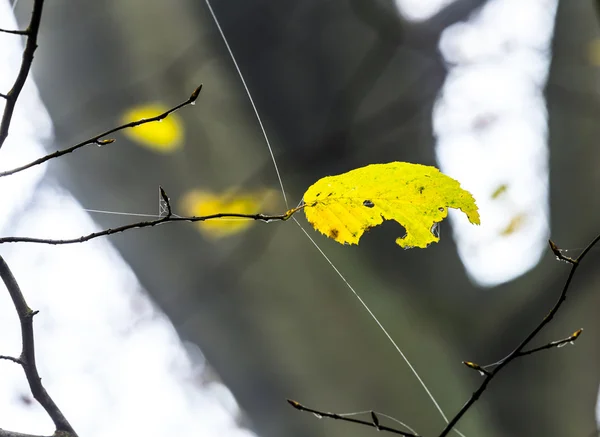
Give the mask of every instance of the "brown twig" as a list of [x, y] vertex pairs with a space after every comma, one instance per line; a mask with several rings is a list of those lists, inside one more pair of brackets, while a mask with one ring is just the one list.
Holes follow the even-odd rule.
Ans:
[[31, 310], [27, 304], [18, 284], [5, 260], [0, 255], [0, 276], [8, 291], [19, 318], [21, 328], [22, 344], [22, 350], [19, 358], [20, 364], [24, 371], [33, 397], [39, 402], [53, 421], [56, 428], [55, 435], [59, 433], [67, 436], [76, 437], [78, 436], [67, 420], [59, 408], [50, 396], [42, 384], [37, 368], [35, 353], [33, 325], [33, 318], [37, 311]]
[[174, 217], [168, 215], [162, 218], [154, 220], [138, 222], [115, 228], [111, 228], [79, 237], [68, 239], [52, 239], [28, 237], [4, 237], [0, 238], [0, 244], [9, 243], [33, 243], [55, 245], [62, 245], [86, 242], [95, 238], [117, 234], [132, 229], [138, 229], [152, 227], [165, 223], [182, 222], [198, 222], [221, 218], [243, 218], [266, 222], [277, 221], [285, 221], [289, 217], [285, 214], [281, 215], [271, 216], [260, 214], [219, 213], [206, 216]]
[[34, 4], [31, 19], [27, 29], [24, 31], [4, 31], [10, 33], [25, 34], [27, 38], [23, 54], [21, 66], [12, 88], [5, 96], [6, 103], [0, 126], [0, 148], [2, 147], [8, 135], [10, 125], [15, 106], [29, 74], [33, 61], [35, 51], [37, 47], [37, 40], [44, 1], [42, 0], [34, 0]]
[[[487, 373], [485, 378], [478, 389], [474, 392], [470, 398], [450, 421], [439, 435], [439, 437], [444, 437], [448, 435], [466, 413], [475, 403], [485, 391], [489, 384], [500, 371], [517, 358], [548, 348], [558, 346], [557, 344], [547, 347], [548, 345], [526, 351], [524, 349], [554, 317], [564, 302], [569, 288], [575, 273], [581, 262], [590, 250], [597, 244], [600, 239], [599, 234], [584, 250], [576, 259], [574, 259], [564, 256], [561, 251], [554, 242], [549, 241], [550, 247], [559, 260], [566, 262], [571, 264], [571, 269], [558, 299], [550, 311], [513, 351], [492, 370]], [[575, 340], [579, 335], [581, 331], [578, 331], [566, 340], [568, 342]], [[561, 341], [552, 343], [561, 343]]]
[[287, 399], [287, 401], [291, 406], [300, 411], [308, 412], [313, 414], [319, 418], [329, 418], [339, 420], [370, 427], [377, 429], [379, 431], [384, 431], [408, 437], [419, 437], [418, 434], [403, 431], [380, 424], [379, 420], [375, 412], [371, 412], [372, 421], [361, 420], [351, 417], [349, 417], [335, 413], [319, 411], [305, 406], [291, 399]]
[[187, 100], [156, 116], [127, 123], [108, 130], [91, 138], [85, 140], [73, 146], [51, 153], [19, 167], [6, 171], [0, 172], [0, 177], [8, 176], [22, 171], [43, 163], [52, 159], [60, 157], [88, 145], [95, 144], [100, 146], [109, 144], [115, 141], [113, 138], [101, 139], [115, 132], [153, 122], [159, 121], [165, 118], [172, 113], [195, 102], [202, 88], [202, 85], [198, 86]]
[[0, 429], [0, 437], [59, 437], [56, 433], [52, 436], [42, 436], [27, 434], [10, 431], [2, 429]]
[[234, 213], [220, 213], [204, 216], [196, 216], [182, 217], [173, 215], [170, 200], [163, 188], [160, 188], [161, 199], [166, 203], [167, 215], [158, 219], [133, 223], [114, 228], [107, 229], [82, 236], [69, 239], [53, 239], [30, 237], [4, 237], [0, 238], [0, 244], [9, 243], [32, 243], [54, 245], [62, 245], [86, 242], [95, 238], [112, 235], [133, 229], [139, 229], [151, 227], [167, 223], [180, 222], [199, 222], [222, 218], [239, 218], [266, 222], [267, 223], [274, 221], [287, 221], [295, 213], [304, 208], [304, 205], [289, 210], [285, 213], [280, 215], [250, 214]]
[[475, 363], [467, 361], [463, 361], [463, 364], [472, 369], [477, 371], [482, 375], [488, 375], [491, 373], [483, 367]]
[[548, 344], [538, 347], [524, 351], [522, 351], [517, 355], [520, 357], [529, 355], [543, 350], [547, 350], [553, 348], [559, 348], [568, 344], [573, 344], [579, 337], [584, 329], [580, 329], [575, 331], [572, 335], [566, 338], [548, 343]]

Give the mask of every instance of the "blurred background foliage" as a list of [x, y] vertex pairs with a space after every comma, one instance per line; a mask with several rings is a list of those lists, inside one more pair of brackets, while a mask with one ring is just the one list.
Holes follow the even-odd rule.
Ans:
[[[222, 239], [205, 238], [193, 225], [174, 225], [117, 235], [111, 238], [159, 306], [169, 315], [182, 338], [196, 343], [247, 412], [250, 427], [263, 436], [370, 436], [374, 430], [315, 418], [291, 409], [284, 400], [289, 397], [319, 409], [341, 412], [374, 409], [402, 419], [424, 435], [435, 435], [444, 423], [402, 360], [327, 262], [293, 223], [255, 224], [242, 233]], [[178, 113], [184, 131], [182, 140], [166, 154], [137, 144], [135, 140], [119, 134], [114, 144], [82, 151], [53, 162], [48, 171], [89, 209], [155, 213], [161, 184], [176, 206], [197, 189], [221, 194], [237, 186], [254, 193], [280, 189], [273, 165], [247, 96], [204, 2], [143, 0], [79, 2], [61, 0], [46, 3], [34, 75], [56, 127], [56, 142], [49, 149], [62, 148], [117, 125], [131, 108], [157, 103], [167, 108], [186, 99], [198, 84], [205, 84], [197, 104]], [[270, 135], [291, 206], [295, 206], [305, 189], [318, 178], [374, 162], [407, 161], [436, 166], [431, 112], [448, 70], [437, 48], [442, 30], [466, 18], [486, 4], [485, 0], [456, 0], [428, 20], [413, 22], [402, 18], [390, 2], [357, 0], [252, 0], [219, 0], [213, 4]], [[400, 344], [448, 415], [454, 415], [481, 380], [461, 364], [462, 359], [486, 364], [504, 357], [547, 312], [561, 289], [568, 270], [548, 252], [534, 269], [513, 281], [491, 288], [480, 288], [468, 280], [446, 222], [440, 243], [425, 250], [402, 251], [393, 243], [399, 229], [392, 225], [373, 230], [357, 247], [343, 247], [312, 232], [323, 249]], [[540, 343], [563, 338], [582, 327], [586, 330], [576, 346], [545, 352], [517, 362], [498, 378], [459, 426], [470, 436], [594, 435], [594, 409], [600, 376], [598, 266], [600, 255], [593, 251], [578, 274], [565, 308], [539, 339]], [[564, 248], [581, 248], [597, 234], [600, 215], [595, 189], [600, 181], [598, 76], [600, 30], [592, 1], [560, 2], [552, 47], [553, 56], [546, 92], [549, 120], [551, 238]], [[99, 214], [93, 217], [103, 228], [128, 223], [134, 218]], [[261, 212], [282, 213], [286, 208], [280, 196]], [[21, 23], [28, 19], [31, 6], [23, 0], [16, 8]]]

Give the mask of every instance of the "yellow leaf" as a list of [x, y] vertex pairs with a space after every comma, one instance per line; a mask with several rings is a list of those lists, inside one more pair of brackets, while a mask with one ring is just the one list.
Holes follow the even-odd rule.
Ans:
[[505, 193], [508, 189], [508, 185], [506, 184], [501, 184], [495, 189], [491, 195], [491, 199], [493, 199], [493, 200], [497, 199]]
[[589, 63], [594, 66], [600, 66], [600, 39], [592, 39], [588, 44], [587, 51], [587, 55]]
[[523, 213], [518, 214], [512, 218], [505, 228], [500, 231], [500, 236], [508, 236], [513, 234], [521, 229], [526, 222], [527, 218], [527, 215]]
[[[255, 192], [242, 192], [232, 189], [222, 194], [218, 194], [208, 191], [194, 190], [185, 195], [182, 202], [182, 206], [186, 215], [195, 216], [203, 216], [224, 213], [257, 214], [263, 212], [275, 202], [277, 191], [269, 189], [259, 190]], [[242, 218], [218, 218], [196, 223], [200, 231], [207, 237], [216, 239], [236, 234], [244, 231], [254, 224], [254, 220]]]
[[340, 175], [322, 178], [310, 187], [304, 195], [304, 209], [307, 219], [315, 229], [342, 244], [358, 244], [360, 238], [364, 232], [386, 220], [394, 220], [404, 226], [406, 233], [404, 237], [396, 239], [396, 243], [403, 248], [417, 247], [424, 248], [433, 242], [439, 241], [438, 237], [432, 233], [432, 227], [446, 217], [448, 207], [459, 209], [466, 214], [470, 222], [476, 224], [480, 223], [478, 209], [472, 196], [469, 192], [461, 188], [457, 181], [443, 174], [436, 167], [400, 162], [394, 162], [385, 164], [375, 164], [353, 170]]
[[[147, 123], [131, 128], [125, 130], [124, 133], [132, 140], [155, 151], [163, 153], [168, 153], [173, 151], [180, 147], [182, 143], [184, 130], [182, 121], [176, 113], [172, 113], [164, 119]], [[128, 123], [157, 116], [165, 112], [170, 109], [161, 104], [148, 104], [132, 108], [125, 113], [122, 119], [124, 123]]]

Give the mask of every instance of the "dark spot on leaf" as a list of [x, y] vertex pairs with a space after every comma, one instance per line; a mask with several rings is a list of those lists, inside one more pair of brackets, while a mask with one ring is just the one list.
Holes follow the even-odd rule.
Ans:
[[332, 192], [328, 194], [327, 197], [329, 197], [333, 195], [333, 192]]
[[373, 208], [375, 206], [373, 202], [370, 200], [365, 200], [363, 203], [364, 206], [369, 208]]
[[316, 194], [316, 197], [318, 197], [322, 194], [320, 192]]
[[329, 233], [329, 237], [333, 239], [337, 238], [339, 234], [339, 231], [336, 229], [331, 229]]
[[442, 207], [441, 207], [437, 209], [441, 212], [444, 212], [446, 210]]
[[425, 187], [424, 186], [420, 186], [418, 190], [421, 195]]

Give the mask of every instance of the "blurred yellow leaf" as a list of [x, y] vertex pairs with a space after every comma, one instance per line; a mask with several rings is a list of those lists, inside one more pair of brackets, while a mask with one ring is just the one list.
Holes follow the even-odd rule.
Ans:
[[[184, 131], [182, 120], [176, 113], [172, 113], [161, 121], [155, 121], [147, 123], [131, 128], [125, 130], [124, 132], [131, 140], [152, 150], [163, 153], [168, 153], [173, 151], [180, 147], [182, 143]], [[170, 109], [161, 104], [155, 103], [130, 108], [123, 116], [122, 121], [126, 123], [154, 117], [163, 113]]]
[[491, 195], [491, 198], [494, 200], [498, 198], [505, 193], [508, 189], [508, 185], [506, 184], [501, 184], [495, 189]]
[[500, 231], [500, 236], [508, 236], [520, 230], [526, 222], [527, 216], [524, 212], [513, 217], [505, 228]]
[[588, 62], [592, 65], [597, 67], [600, 66], [600, 39], [593, 39], [588, 43], [587, 50], [587, 54]]
[[[218, 194], [201, 190], [194, 190], [185, 195], [182, 202], [182, 207], [186, 215], [195, 216], [203, 216], [221, 213], [230, 213], [251, 214], [264, 213], [264, 209], [272, 207], [276, 202], [277, 194], [276, 190], [265, 189], [254, 192], [242, 192], [232, 189], [224, 193]], [[242, 218], [218, 218], [196, 223], [200, 231], [207, 237], [216, 239], [236, 234], [244, 231], [254, 224], [254, 220]]]
[[342, 244], [358, 244], [360, 238], [364, 232], [386, 220], [394, 220], [405, 227], [406, 233], [404, 237], [396, 239], [396, 243], [403, 248], [417, 247], [424, 248], [433, 242], [439, 241], [439, 237], [432, 233], [433, 228], [447, 216], [447, 207], [463, 210], [470, 222], [476, 224], [480, 223], [479, 213], [473, 197], [469, 192], [461, 188], [457, 181], [443, 174], [436, 167], [400, 162], [393, 162], [385, 164], [375, 164], [353, 170], [340, 175], [322, 178], [309, 188], [304, 195], [304, 209], [307, 219], [315, 229]]

